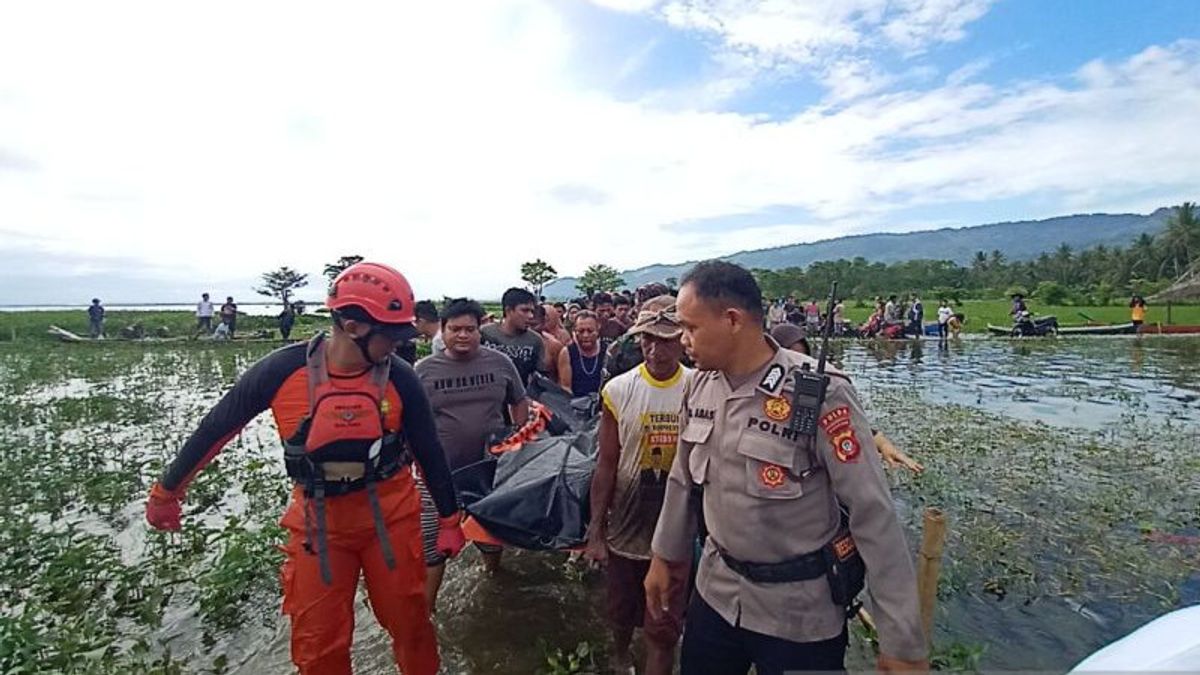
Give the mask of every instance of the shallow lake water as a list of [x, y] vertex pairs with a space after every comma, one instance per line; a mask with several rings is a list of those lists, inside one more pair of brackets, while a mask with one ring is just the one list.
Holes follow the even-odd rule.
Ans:
[[[974, 339], [951, 342], [834, 343], [832, 359], [853, 377], [875, 425], [928, 468], [921, 477], [889, 470], [897, 504], [915, 553], [924, 506], [943, 508], [950, 522], [936, 621], [936, 644], [976, 654], [982, 668], [1065, 670], [1091, 651], [1174, 607], [1200, 601], [1200, 339], [1144, 338], [1066, 338], [1055, 341]], [[239, 572], [237, 551], [269, 552], [271, 542], [244, 537], [245, 530], [271, 534], [285, 491], [273, 426], [265, 415], [249, 425], [192, 493], [184, 523], [204, 536], [149, 534], [141, 523], [144, 488], [224, 388], [268, 347], [261, 345], [170, 346], [0, 345], [0, 443], [13, 450], [0, 465], [5, 481], [42, 475], [32, 460], [46, 449], [78, 453], [88, 466], [57, 465], [79, 476], [70, 486], [8, 490], [0, 498], [14, 519], [56, 534], [69, 522], [112, 546], [111, 574], [126, 569], [144, 587], [165, 586], [155, 620], [123, 618], [111, 628], [125, 643], [141, 636], [153, 654], [167, 643], [189, 672], [289, 673], [287, 623], [279, 616], [273, 557]], [[495, 578], [484, 574], [474, 551], [450, 563], [436, 617], [447, 673], [532, 673], [545, 666], [545, 653], [589, 643], [603, 666], [608, 648], [601, 579], [558, 554], [513, 552]], [[355, 672], [395, 673], [386, 639], [361, 601], [356, 624]], [[34, 600], [53, 586], [22, 581], [6, 567], [0, 584], [13, 583]], [[0, 609], [0, 620], [37, 606], [43, 614], [60, 605], [32, 600]], [[62, 640], [63, 627], [42, 617], [44, 642]], [[48, 556], [33, 551], [24, 564], [52, 571]], [[233, 608], [231, 619], [213, 605], [227, 597]], [[865, 665], [861, 641], [849, 663]], [[231, 582], [213, 568], [254, 582]]]

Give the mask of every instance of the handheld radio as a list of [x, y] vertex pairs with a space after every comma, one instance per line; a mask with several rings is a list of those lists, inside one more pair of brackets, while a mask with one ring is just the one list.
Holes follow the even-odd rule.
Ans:
[[826, 318], [822, 328], [822, 339], [817, 367], [815, 371], [805, 367], [794, 371], [795, 384], [792, 401], [792, 413], [788, 423], [788, 430], [798, 441], [802, 438], [815, 438], [817, 431], [819, 417], [829, 380], [825, 370], [829, 348], [829, 341], [833, 328], [833, 318], [838, 283], [834, 280], [828, 299]]

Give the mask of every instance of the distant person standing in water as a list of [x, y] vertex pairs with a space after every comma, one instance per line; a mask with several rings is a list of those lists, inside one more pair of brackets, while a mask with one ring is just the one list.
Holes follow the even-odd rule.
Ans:
[[103, 329], [105, 310], [99, 298], [92, 298], [92, 303], [88, 308], [89, 326], [90, 338], [97, 339], [103, 337]]
[[235, 336], [237, 313], [237, 307], [232, 296], [228, 296], [226, 301], [220, 309], [220, 314], [222, 322], [228, 327], [229, 338], [231, 339]]
[[210, 299], [209, 293], [205, 292], [197, 304], [196, 315], [197, 320], [196, 333], [206, 335], [212, 332], [212, 319], [214, 315], [214, 306]]
[[938, 334], [940, 339], [946, 339], [949, 334], [949, 324], [954, 315], [954, 312], [947, 299], [942, 299], [938, 311]]
[[283, 340], [289, 340], [290, 334], [295, 322], [295, 311], [290, 303], [285, 303], [283, 310], [279, 316], [279, 328]]
[[1134, 295], [1131, 300], [1129, 305], [1131, 309], [1131, 322], [1137, 326], [1141, 326], [1145, 322], [1146, 302], [1142, 296], [1138, 295]]

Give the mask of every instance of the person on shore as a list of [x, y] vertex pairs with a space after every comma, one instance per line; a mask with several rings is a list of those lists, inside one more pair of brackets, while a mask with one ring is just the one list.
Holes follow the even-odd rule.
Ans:
[[1131, 322], [1136, 326], [1140, 326], [1145, 322], [1146, 308], [1146, 301], [1139, 295], [1134, 295], [1131, 299], [1129, 305], [1131, 309]]
[[212, 319], [214, 315], [214, 305], [210, 299], [209, 293], [203, 292], [200, 300], [197, 304], [195, 313], [197, 321], [196, 328], [194, 334], [209, 336], [213, 330]]
[[768, 328], [773, 328], [786, 322], [786, 313], [784, 307], [784, 302], [783, 298], [776, 298], [775, 302], [770, 303], [768, 310]]
[[90, 305], [87, 310], [89, 321], [89, 334], [92, 339], [98, 339], [104, 337], [104, 330], [105, 308], [103, 307], [99, 298], [93, 298]]
[[1012, 301], [1010, 315], [1014, 321], [1020, 318], [1024, 314], [1028, 312], [1027, 306], [1022, 294], [1018, 293], [1015, 293], [1011, 295]]
[[283, 340], [288, 342], [296, 318], [295, 311], [290, 303], [284, 303], [283, 309], [278, 317], [279, 325], [279, 329]]
[[670, 675], [676, 646], [679, 641], [687, 587], [686, 568], [672, 578], [672, 614], [655, 619], [647, 612], [643, 585], [651, 557], [650, 542], [661, 510], [667, 480], [679, 435], [679, 414], [690, 371], [681, 365], [683, 350], [680, 340], [682, 330], [674, 314], [674, 297], [664, 295], [644, 303], [629, 333], [638, 339], [644, 358], [642, 364], [604, 384], [599, 435], [599, 455], [590, 490], [591, 518], [585, 555], [605, 568], [609, 623], [614, 636], [617, 670], [623, 672], [632, 667], [630, 648], [635, 628], [643, 629], [647, 656], [644, 671], [647, 675]]
[[238, 309], [232, 296], [228, 296], [225, 303], [220, 307], [220, 315], [222, 323], [226, 325], [228, 330], [228, 339], [234, 339], [236, 332], [236, 326]]
[[559, 384], [574, 396], [584, 396], [599, 392], [602, 380], [602, 375], [605, 352], [600, 341], [599, 318], [594, 312], [584, 311], [577, 316], [573, 337], [574, 341], [559, 353], [557, 362], [558, 380]]
[[810, 302], [806, 304], [804, 309], [805, 325], [806, 329], [811, 333], [815, 334], [820, 331], [821, 321], [821, 311], [816, 299], [810, 299]]
[[456, 497], [428, 399], [413, 369], [392, 355], [396, 344], [414, 335], [413, 292], [403, 275], [384, 264], [361, 262], [347, 268], [334, 279], [327, 302], [332, 318], [332, 334], [278, 349], [251, 366], [206, 417], [153, 486], [146, 504], [146, 520], [157, 530], [180, 530], [183, 498], [192, 480], [253, 417], [270, 408], [284, 446], [285, 467], [295, 486], [281, 524], [288, 533], [283, 570], [283, 610], [291, 619], [291, 659], [302, 675], [350, 675], [356, 598], [360, 576], [364, 577], [372, 611], [391, 638], [394, 659], [406, 675], [435, 675], [440, 668], [436, 637], [425, 598], [425, 568], [421, 553], [421, 505], [410, 465], [415, 457], [439, 514], [439, 552], [453, 557], [465, 544]]
[[[462, 298], [448, 302], [442, 312], [442, 333], [447, 348], [418, 361], [416, 373], [429, 399], [436, 419], [438, 434], [451, 472], [483, 460], [489, 434], [504, 429], [506, 419], [525, 421], [528, 416], [529, 405], [520, 375], [513, 362], [502, 353], [481, 347], [480, 322], [484, 314], [482, 307], [473, 300]], [[423, 504], [422, 520], [425, 563], [428, 569], [426, 591], [430, 609], [435, 608], [438, 592], [444, 576], [445, 558], [437, 549], [438, 525], [432, 496], [422, 480], [417, 480]], [[500, 546], [478, 544], [486, 570], [493, 573], [499, 569], [502, 551]]]
[[940, 303], [938, 310], [938, 333], [940, 341], [948, 338], [950, 330], [949, 324], [954, 315], [954, 311], [947, 299], [943, 298]]
[[917, 336], [922, 336], [924, 331], [924, 313], [923, 304], [917, 294], [910, 296], [911, 302], [908, 310], [909, 326], [908, 331], [910, 335]]
[[[513, 362], [521, 376], [523, 385], [528, 386], [531, 377], [534, 372], [547, 370], [545, 345], [540, 335], [530, 329], [534, 322], [534, 309], [537, 300], [529, 290], [514, 287], [507, 290], [502, 297], [502, 305], [503, 317], [500, 323], [494, 323], [483, 325], [480, 330], [482, 344], [497, 350], [509, 357]], [[519, 427], [525, 420], [514, 421]]]
[[884, 306], [884, 324], [888, 326], [901, 324], [901, 309], [897, 300], [897, 296], [893, 294], [889, 296], [888, 300]]
[[[674, 612], [673, 579], [690, 564], [698, 520], [692, 504], [698, 501], [708, 532], [700, 559], [696, 589], [686, 613], [680, 675], [745, 675], [753, 664], [758, 675], [775, 675], [798, 670], [844, 671], [848, 613], [865, 580], [878, 626], [880, 671], [928, 671], [927, 646], [921, 622], [913, 563], [858, 395], [849, 380], [831, 367], [812, 437], [790, 431], [794, 403], [794, 373], [815, 368], [814, 358], [782, 349], [763, 333], [762, 293], [750, 272], [724, 260], [698, 263], [683, 279], [676, 307], [684, 346], [699, 370], [685, 391], [680, 424], [680, 437], [651, 547], [653, 557], [645, 580], [646, 604], [656, 621]], [[697, 501], [692, 498], [695, 488], [704, 490]]]

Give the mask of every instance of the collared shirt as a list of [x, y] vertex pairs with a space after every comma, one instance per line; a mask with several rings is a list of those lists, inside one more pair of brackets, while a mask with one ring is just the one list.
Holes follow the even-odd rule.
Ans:
[[[692, 482], [704, 484], [704, 516], [711, 535], [704, 545], [697, 581], [698, 592], [726, 621], [749, 630], [797, 642], [821, 641], [838, 636], [844, 628], [844, 610], [833, 604], [827, 579], [768, 584], [751, 582], [728, 568], [717, 552], [717, 543], [737, 560], [771, 564], [818, 551], [832, 539], [840, 527], [839, 501], [850, 510], [850, 529], [867, 567], [868, 594], [879, 628], [882, 653], [911, 661], [926, 657], [926, 646], [920, 621], [914, 569], [865, 414], [848, 379], [832, 371], [812, 452], [806, 441], [796, 439], [786, 428], [790, 417], [794, 368], [815, 367], [815, 359], [780, 348], [768, 339], [777, 352], [760, 374], [735, 389], [721, 371], [696, 372], [684, 396], [680, 440], [652, 547], [655, 556], [678, 562], [690, 557], [696, 522], [687, 500]], [[816, 472], [801, 478], [812, 467]]]

